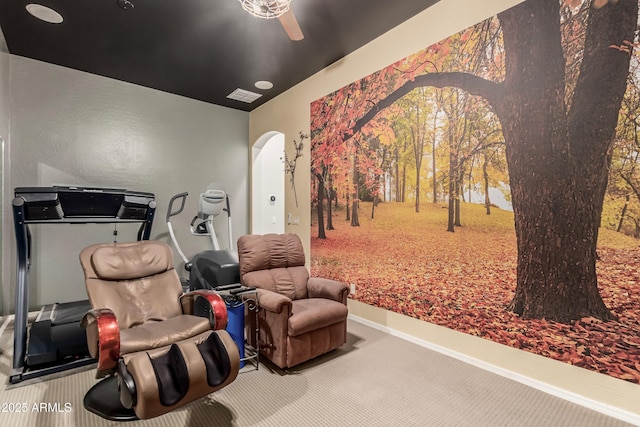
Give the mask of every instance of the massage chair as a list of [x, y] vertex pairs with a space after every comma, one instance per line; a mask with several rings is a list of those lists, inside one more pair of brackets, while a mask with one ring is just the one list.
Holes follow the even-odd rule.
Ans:
[[84, 405], [86, 409], [104, 418], [119, 421], [151, 418], [162, 415], [218, 390], [233, 382], [239, 372], [240, 360], [238, 348], [226, 330], [227, 313], [224, 301], [214, 291], [200, 290], [183, 294], [179, 278], [174, 268], [172, 251], [165, 243], [157, 241], [139, 241], [128, 243], [111, 243], [90, 245], [81, 252], [80, 260], [85, 276], [85, 283], [92, 309], [82, 319], [81, 324], [86, 330], [90, 354], [97, 359], [97, 378], [104, 378], [90, 389], [85, 396]]

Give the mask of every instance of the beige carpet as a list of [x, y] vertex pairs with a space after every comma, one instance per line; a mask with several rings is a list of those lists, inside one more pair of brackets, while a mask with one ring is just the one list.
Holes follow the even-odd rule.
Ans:
[[[95, 383], [93, 370], [65, 374], [59, 378], [50, 378], [27, 385], [7, 387], [7, 378], [11, 364], [12, 330], [8, 328], [0, 338], [0, 427], [33, 426], [77, 426], [82, 427], [123, 425], [130, 426], [367, 426], [574, 426], [624, 426], [628, 424], [424, 348], [350, 320], [348, 325], [349, 341], [343, 348], [286, 372], [280, 371], [267, 364], [261, 364], [260, 369], [241, 373], [235, 382], [220, 391], [177, 411], [152, 420], [131, 422], [125, 424], [103, 420], [82, 408], [83, 394]], [[42, 403], [58, 412], [37, 411]], [[27, 412], [15, 413], [16, 407], [25, 408]]]

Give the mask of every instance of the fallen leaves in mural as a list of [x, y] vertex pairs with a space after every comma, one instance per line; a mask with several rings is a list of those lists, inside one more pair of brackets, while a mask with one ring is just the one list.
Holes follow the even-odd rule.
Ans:
[[[618, 317], [617, 321], [603, 322], [594, 318], [584, 318], [569, 324], [538, 320], [523, 320], [506, 309], [516, 288], [516, 249], [512, 213], [494, 209], [490, 216], [485, 215], [481, 206], [464, 204], [462, 226], [453, 233], [446, 232], [446, 210], [439, 205], [424, 206], [418, 214], [407, 204], [384, 203], [379, 206], [375, 220], [362, 218], [360, 227], [352, 227], [338, 218], [345, 213], [340, 210], [333, 219], [337, 229], [327, 233], [327, 239], [317, 239], [312, 226], [311, 274], [356, 284], [357, 288], [354, 299], [429, 322], [631, 382], [640, 384], [640, 250], [640, 241], [608, 230], [601, 230], [598, 252], [600, 259], [597, 266], [600, 291], [606, 306]], [[361, 209], [367, 213], [367, 206], [363, 202]]]

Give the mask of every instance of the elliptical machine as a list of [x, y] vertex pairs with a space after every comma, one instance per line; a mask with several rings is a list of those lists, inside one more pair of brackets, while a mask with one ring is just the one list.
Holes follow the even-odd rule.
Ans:
[[[245, 309], [242, 295], [248, 293], [257, 291], [254, 287], [245, 287], [240, 284], [238, 255], [233, 250], [229, 196], [222, 188], [220, 184], [213, 183], [208, 186], [206, 191], [200, 194], [197, 214], [190, 223], [190, 233], [195, 236], [206, 237], [210, 239], [213, 250], [206, 250], [198, 253], [189, 260], [180, 247], [171, 224], [171, 218], [181, 213], [184, 209], [188, 193], [184, 192], [173, 196], [170, 200], [166, 217], [167, 227], [172, 241], [177, 251], [184, 262], [184, 267], [189, 273], [189, 280], [181, 279], [183, 290], [188, 291], [194, 291], [200, 289], [215, 290], [224, 300], [227, 308], [228, 318], [227, 330], [238, 347], [241, 359], [240, 365], [241, 369], [245, 365], [244, 325]], [[228, 237], [229, 235], [228, 249], [220, 249], [214, 227], [214, 219], [223, 211], [227, 213]], [[180, 199], [180, 207], [174, 210], [174, 203]]]
[[[184, 209], [188, 193], [184, 192], [173, 196], [170, 201], [166, 217], [167, 227], [173, 244], [184, 263], [184, 267], [189, 273], [189, 279], [183, 282], [183, 288], [187, 288], [191, 291], [199, 289], [210, 289], [217, 290], [222, 286], [240, 283], [238, 259], [237, 255], [233, 250], [231, 218], [229, 197], [219, 184], [214, 183], [209, 185], [206, 191], [200, 194], [197, 214], [190, 223], [190, 232], [193, 236], [209, 238], [213, 249], [199, 252], [190, 261], [180, 247], [171, 223], [171, 218], [181, 213]], [[227, 213], [228, 241], [228, 249], [220, 249], [214, 226], [214, 219], [223, 211]], [[174, 210], [174, 203], [180, 199], [180, 207]]]

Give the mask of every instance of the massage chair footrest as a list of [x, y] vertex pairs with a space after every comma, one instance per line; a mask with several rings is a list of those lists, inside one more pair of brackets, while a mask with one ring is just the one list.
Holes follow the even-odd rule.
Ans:
[[[142, 419], [158, 416], [212, 393], [234, 380], [239, 368], [239, 355], [237, 347], [227, 332], [223, 331], [208, 331], [191, 338], [172, 345], [159, 351], [137, 353], [125, 358], [126, 370], [131, 377], [135, 388], [135, 397], [131, 401], [138, 417]], [[121, 393], [121, 401], [126, 402]]]
[[233, 340], [225, 330], [203, 332], [196, 336], [162, 348], [125, 355], [119, 364], [117, 377], [119, 388], [119, 399], [122, 405], [133, 409], [138, 418], [143, 419], [151, 418], [164, 414], [205, 396], [227, 385], [236, 378], [239, 368], [239, 352]]

